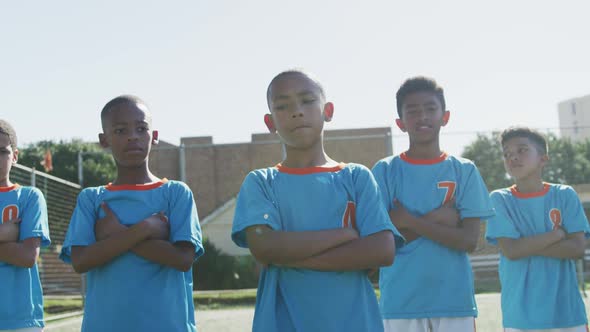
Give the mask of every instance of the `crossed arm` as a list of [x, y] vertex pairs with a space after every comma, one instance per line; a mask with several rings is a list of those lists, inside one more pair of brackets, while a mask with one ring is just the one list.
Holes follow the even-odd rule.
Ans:
[[419, 217], [413, 215], [399, 202], [394, 202], [396, 208], [391, 210], [389, 213], [391, 221], [407, 240], [412, 241], [419, 236], [423, 236], [452, 249], [469, 252], [474, 251], [477, 246], [477, 242], [479, 238], [480, 228], [480, 218], [466, 218], [461, 220], [457, 210], [454, 206], [454, 200], [451, 200], [439, 208]]
[[383, 231], [361, 238], [354, 229], [344, 228], [316, 231], [275, 231], [264, 225], [255, 225], [246, 229], [247, 240], [252, 253], [257, 260], [262, 263], [292, 267], [313, 269], [327, 271], [346, 271], [370, 269], [392, 264], [395, 251], [395, 245], [393, 235], [390, 231]]
[[190, 242], [181, 241], [173, 244], [167, 241], [169, 234], [169, 224], [161, 214], [153, 215], [129, 227], [122, 225], [109, 207], [103, 202], [102, 207], [105, 212], [105, 216], [97, 221], [95, 227], [96, 242], [88, 246], [73, 246], [71, 256], [73, 268], [76, 272], [83, 273], [94, 268], [105, 264], [127, 251], [131, 251], [139, 256], [156, 263], [174, 268], [181, 271], [188, 271], [192, 265], [195, 256], [194, 247]]
[[573, 259], [583, 257], [586, 243], [584, 232], [577, 232], [568, 234], [561, 228], [557, 228], [552, 231], [532, 236], [517, 239], [507, 238], [497, 238], [498, 244], [501, 249], [504, 256], [511, 260], [515, 260], [531, 256], [543, 256], [562, 259]]
[[39, 237], [28, 238], [21, 242], [18, 241], [19, 233], [20, 219], [14, 219], [0, 224], [0, 261], [13, 265], [25, 268], [29, 268], [33, 267], [39, 256], [41, 241]]

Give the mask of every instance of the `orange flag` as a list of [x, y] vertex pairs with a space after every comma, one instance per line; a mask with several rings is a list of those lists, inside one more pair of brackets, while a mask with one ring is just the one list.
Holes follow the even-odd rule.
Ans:
[[50, 172], [53, 170], [52, 161], [52, 157], [50, 149], [48, 148], [45, 153], [43, 162], [42, 160], [41, 163], [44, 166], [45, 172]]

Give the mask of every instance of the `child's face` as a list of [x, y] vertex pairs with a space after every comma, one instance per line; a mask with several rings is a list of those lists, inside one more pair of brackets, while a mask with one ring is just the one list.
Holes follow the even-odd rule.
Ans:
[[437, 139], [440, 131], [441, 126], [446, 125], [449, 113], [443, 109], [440, 101], [435, 94], [428, 92], [416, 92], [410, 94], [405, 97], [402, 106], [402, 118], [397, 122], [401, 130], [408, 133], [411, 141], [421, 143], [428, 142]]
[[[307, 148], [318, 142], [322, 134], [324, 121], [329, 121], [332, 115], [331, 111], [333, 107], [331, 103], [326, 103], [322, 95], [318, 86], [311, 80], [304, 75], [296, 74], [290, 74], [274, 82], [271, 88], [269, 99], [269, 104], [271, 111], [273, 123], [280, 137], [287, 146], [298, 148]], [[326, 109], [330, 109], [329, 114], [325, 114]]]
[[17, 159], [18, 150], [13, 150], [9, 137], [9, 136], [3, 133], [0, 133], [0, 180], [4, 181], [4, 180], [8, 179], [9, 173], [13, 164], [17, 162], [18, 158]]
[[541, 176], [542, 170], [548, 159], [547, 155], [539, 151], [536, 145], [527, 137], [514, 137], [504, 142], [503, 149], [503, 155], [504, 165], [507, 172], [515, 181], [520, 181], [528, 178]]
[[146, 162], [151, 149], [152, 137], [151, 119], [148, 111], [145, 105], [128, 102], [116, 106], [108, 113], [103, 129], [104, 133], [99, 135], [99, 139], [102, 146], [106, 148], [111, 148], [112, 154], [118, 165], [127, 166], [138, 166]]

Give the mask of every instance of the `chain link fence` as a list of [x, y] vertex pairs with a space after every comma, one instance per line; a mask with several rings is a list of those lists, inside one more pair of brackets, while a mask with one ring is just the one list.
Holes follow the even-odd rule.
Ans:
[[15, 163], [11, 170], [10, 177], [11, 181], [24, 186], [35, 186], [44, 194], [47, 204], [51, 244], [48, 248], [42, 248], [39, 261], [39, 269], [44, 295], [80, 295], [82, 283], [81, 275], [75, 273], [71, 265], [63, 263], [58, 257], [61, 250], [72, 213], [75, 206], [78, 194], [81, 189], [79, 185]]

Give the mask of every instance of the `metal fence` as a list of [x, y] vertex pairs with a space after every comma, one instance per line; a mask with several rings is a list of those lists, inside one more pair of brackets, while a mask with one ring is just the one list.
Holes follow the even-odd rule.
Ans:
[[59, 257], [72, 212], [75, 206], [78, 194], [81, 189], [79, 185], [21, 165], [17, 164], [12, 167], [10, 175], [11, 181], [26, 186], [35, 186], [44, 194], [47, 204], [51, 244], [48, 248], [43, 248], [40, 255], [39, 268], [44, 294], [51, 295], [64, 294], [81, 295], [81, 276], [75, 272], [71, 266], [62, 262]]

